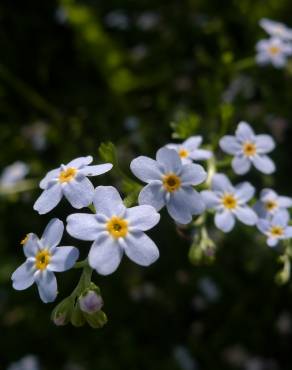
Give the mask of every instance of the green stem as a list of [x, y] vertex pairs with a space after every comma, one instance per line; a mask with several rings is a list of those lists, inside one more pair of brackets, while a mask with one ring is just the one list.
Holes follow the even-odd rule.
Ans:
[[239, 71], [240, 71], [254, 67], [256, 64], [256, 62], [255, 57], [250, 57], [243, 59], [237, 62], [233, 65], [234, 70], [238, 72]]

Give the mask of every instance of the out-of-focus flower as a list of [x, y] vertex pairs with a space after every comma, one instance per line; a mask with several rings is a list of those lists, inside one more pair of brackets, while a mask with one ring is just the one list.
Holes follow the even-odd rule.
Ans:
[[292, 226], [288, 226], [289, 219], [289, 215], [284, 211], [279, 211], [270, 219], [259, 219], [257, 226], [262, 233], [267, 236], [267, 242], [268, 246], [273, 247], [277, 245], [280, 240], [288, 239], [292, 237]]
[[93, 159], [90, 155], [86, 157], [81, 157], [73, 160], [66, 165], [61, 165], [61, 167], [50, 171], [42, 180], [40, 183], [40, 188], [45, 190], [43, 192], [34, 204], [34, 210], [38, 211], [39, 214], [44, 214], [52, 210], [60, 201], [64, 195], [73, 207], [79, 209], [87, 206], [92, 202], [94, 191], [94, 187], [87, 177], [88, 176], [96, 176], [107, 172], [112, 168], [112, 164], [108, 163], [99, 165], [89, 166]]
[[263, 189], [260, 194], [260, 200], [255, 204], [254, 208], [260, 219], [261, 218], [266, 218], [273, 215], [279, 211], [286, 212], [289, 218], [289, 213], [287, 209], [288, 208], [292, 207], [292, 198], [284, 196], [279, 196], [274, 190], [270, 189]]
[[171, 217], [180, 224], [188, 224], [192, 219], [192, 215], [198, 215], [205, 211], [205, 206], [201, 195], [192, 187], [205, 181], [207, 175], [202, 166], [193, 163], [183, 164], [178, 154], [174, 149], [162, 148], [156, 153], [156, 161], [150, 158], [142, 156], [138, 157], [132, 161], [130, 167], [135, 176], [148, 184], [140, 192], [138, 200], [140, 204], [149, 204], [159, 211], [165, 205]]
[[198, 369], [196, 361], [192, 358], [191, 354], [187, 347], [179, 345], [174, 348], [174, 353], [173, 351], [174, 357], [179, 366], [182, 370], [194, 370]]
[[40, 365], [38, 360], [36, 356], [32, 355], [27, 355], [20, 359], [19, 361], [15, 362], [8, 366], [7, 370], [40, 370]]
[[88, 258], [89, 265], [102, 275], [107, 275], [113, 273], [118, 267], [124, 253], [134, 262], [143, 266], [147, 266], [155, 262], [159, 256], [159, 251], [157, 247], [154, 243], [144, 232], [152, 228], [159, 222], [160, 216], [153, 207], [146, 205], [126, 208], [117, 190], [110, 186], [100, 186], [96, 188], [93, 202], [96, 210], [96, 214], [72, 214], [67, 219], [67, 230], [70, 235], [81, 240], [94, 241], [90, 250]]
[[199, 149], [199, 147], [202, 143], [202, 139], [203, 140], [201, 136], [192, 136], [186, 140], [181, 144], [167, 144], [166, 146], [167, 148], [176, 150], [180, 157], [183, 164], [193, 163], [191, 161], [205, 160], [209, 159], [213, 155], [211, 151], [202, 149]]
[[106, 15], [104, 19], [105, 23], [108, 27], [115, 28], [120, 30], [124, 30], [128, 29], [130, 24], [130, 20], [127, 14], [122, 10], [114, 10]]
[[275, 171], [275, 163], [265, 154], [272, 151], [275, 147], [275, 142], [271, 136], [266, 134], [256, 135], [250, 125], [245, 122], [240, 122], [235, 132], [235, 136], [227, 135], [220, 140], [220, 146], [223, 151], [234, 156], [232, 163], [232, 168], [236, 174], [242, 175], [248, 172], [253, 164], [261, 173], [270, 174]]
[[198, 281], [198, 286], [201, 291], [204, 295], [206, 299], [210, 302], [215, 302], [219, 299], [220, 295], [220, 292], [217, 285], [212, 279], [208, 277], [204, 277]]
[[285, 40], [292, 40], [292, 29], [287, 27], [286, 25], [280, 22], [279, 22], [265, 18], [264, 18], [259, 21], [260, 26], [270, 35], [270, 36], [279, 38]]
[[32, 144], [33, 148], [37, 150], [42, 150], [46, 148], [47, 141], [46, 136], [46, 134], [48, 130], [48, 125], [41, 121], [39, 121], [27, 126], [24, 126], [22, 132], [24, 137], [28, 139]]
[[63, 222], [55, 218], [50, 221], [40, 240], [35, 234], [30, 233], [23, 244], [23, 250], [27, 259], [12, 275], [13, 287], [17, 290], [24, 290], [30, 287], [35, 282], [37, 285], [40, 296], [43, 302], [47, 303], [54, 301], [57, 295], [57, 282], [54, 272], [62, 272], [71, 268], [75, 263], [79, 256], [79, 252], [77, 248], [69, 246], [58, 247], [62, 237], [64, 229]]
[[149, 12], [145, 12], [138, 16], [136, 23], [138, 28], [139, 28], [144, 31], [148, 31], [154, 28], [158, 25], [160, 18], [159, 14], [155, 12], [147, 11]]
[[253, 196], [255, 191], [254, 187], [248, 182], [241, 183], [234, 187], [226, 176], [222, 174], [215, 174], [212, 180], [212, 191], [206, 190], [201, 193], [208, 209], [215, 209], [216, 213], [215, 218], [215, 223], [218, 228], [224, 232], [228, 232], [232, 230], [235, 224], [235, 220], [236, 218], [243, 223], [247, 225], [255, 225], [258, 220], [256, 213], [246, 204]]
[[269, 38], [271, 39], [260, 40], [256, 45], [256, 49], [257, 53], [256, 58], [256, 62], [260, 65], [272, 64], [275, 68], [281, 68], [285, 66], [287, 62], [288, 57], [292, 55], [292, 45], [278, 38]]
[[12, 164], [6, 167], [3, 171], [0, 178], [0, 186], [5, 187], [10, 187], [15, 185], [20, 181], [28, 174], [29, 170], [29, 166], [25, 163], [21, 161], [17, 161]]
[[80, 296], [78, 300], [80, 308], [82, 311], [90, 314], [94, 313], [98, 311], [102, 308], [103, 304], [103, 300], [102, 297], [93, 290], [88, 290], [85, 295]]

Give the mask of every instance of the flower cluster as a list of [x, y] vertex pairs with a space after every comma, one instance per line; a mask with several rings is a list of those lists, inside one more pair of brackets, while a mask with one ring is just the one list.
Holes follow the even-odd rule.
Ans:
[[[146, 232], [158, 224], [160, 220], [159, 212], [164, 206], [178, 229], [187, 224], [193, 229], [194, 241], [191, 247], [190, 256], [199, 256], [191, 249], [200, 247], [202, 252], [214, 247], [214, 242], [209, 238], [207, 228], [209, 215], [214, 214], [215, 226], [226, 234], [234, 228], [236, 220], [248, 226], [254, 226], [267, 237], [267, 245], [274, 246], [281, 240], [292, 238], [292, 228], [289, 224], [289, 209], [292, 205], [292, 198], [280, 196], [272, 189], [263, 189], [260, 193], [259, 200], [255, 199], [256, 189], [251, 183], [244, 181], [234, 186], [226, 174], [217, 172], [218, 161], [214, 153], [204, 148], [199, 148], [202, 142], [202, 136], [192, 136], [180, 144], [168, 144], [157, 151], [155, 159], [144, 156], [140, 156], [132, 160], [130, 167], [133, 174], [147, 185], [143, 187], [127, 177], [137, 191], [137, 197], [129, 205], [129, 199], [122, 199], [117, 189], [112, 186], [94, 186], [87, 177], [100, 175], [111, 170], [113, 164], [90, 165], [93, 159], [91, 156], [78, 158], [49, 172], [40, 183], [40, 187], [43, 191], [35, 203], [33, 208], [40, 214], [46, 214], [54, 208], [64, 196], [75, 209], [88, 208], [85, 212], [73, 213], [68, 216], [66, 222], [66, 231], [72, 238], [92, 242], [85, 260], [77, 262], [80, 253], [75, 246], [60, 246], [65, 227], [62, 221], [56, 218], [50, 221], [41, 238], [30, 232], [22, 242], [26, 260], [12, 275], [13, 287], [18, 290], [24, 290], [36, 283], [42, 301], [47, 303], [55, 300], [57, 296], [57, 281], [54, 273], [66, 271], [74, 267], [83, 269], [79, 283], [71, 295], [60, 302], [53, 311], [52, 318], [57, 325], [63, 325], [70, 321], [78, 327], [87, 321], [93, 327], [102, 327], [106, 321], [106, 316], [101, 310], [104, 303], [99, 289], [91, 280], [92, 270], [101, 275], [108, 275], [117, 270], [124, 254], [132, 261], [141, 266], [149, 266], [159, 259], [159, 249]], [[250, 171], [253, 167], [264, 174], [272, 174], [276, 169], [275, 164], [268, 155], [275, 147], [275, 142], [271, 136], [264, 134], [257, 135], [247, 122], [240, 122], [234, 135], [224, 135], [219, 142], [221, 151], [233, 156], [232, 161], [228, 161], [226, 172], [233, 170], [235, 174], [241, 176]], [[193, 161], [205, 161], [202, 166]], [[114, 158], [113, 154], [106, 158]]]
[[285, 66], [287, 62], [288, 57], [292, 56], [292, 29], [288, 28], [285, 24], [264, 18], [260, 20], [260, 26], [269, 34], [270, 38], [268, 39], [260, 40], [256, 45], [256, 49], [257, 53], [256, 58], [256, 62], [260, 65], [272, 64], [275, 68], [281, 68]]

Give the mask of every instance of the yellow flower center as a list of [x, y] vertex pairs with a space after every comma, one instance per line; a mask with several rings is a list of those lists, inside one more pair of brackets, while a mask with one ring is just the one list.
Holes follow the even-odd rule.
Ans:
[[272, 226], [270, 230], [270, 233], [272, 237], [280, 237], [284, 234], [284, 230], [283, 227], [279, 226]]
[[222, 200], [221, 200], [224, 207], [230, 210], [235, 209], [237, 206], [237, 201], [233, 194], [225, 194], [222, 198]]
[[274, 210], [274, 209], [278, 207], [278, 205], [276, 201], [270, 200], [266, 202], [265, 202], [264, 206], [266, 210], [270, 212]]
[[178, 153], [180, 157], [181, 158], [185, 158], [189, 156], [189, 151], [183, 148], [181, 148]]
[[173, 192], [179, 189], [181, 185], [181, 181], [179, 177], [176, 175], [172, 173], [170, 173], [163, 176], [163, 185], [166, 191], [171, 192]]
[[35, 263], [35, 267], [39, 270], [45, 270], [50, 261], [51, 257], [51, 256], [50, 252], [46, 249], [45, 249], [38, 252], [35, 257], [36, 259]]
[[111, 236], [117, 239], [121, 237], [125, 237], [128, 233], [128, 221], [122, 218], [121, 218], [114, 216], [107, 222], [106, 227], [107, 231], [111, 234]]
[[62, 183], [66, 183], [71, 181], [75, 176], [77, 172], [77, 168], [76, 170], [74, 167], [70, 167], [65, 170], [60, 172], [59, 177], [59, 182]]
[[29, 234], [28, 234], [21, 240], [20, 244], [24, 246], [25, 246], [25, 245], [29, 239]]
[[269, 53], [274, 56], [278, 54], [281, 50], [278, 46], [271, 46], [269, 49]]
[[245, 144], [244, 142], [243, 149], [244, 155], [248, 157], [252, 156], [256, 154], [256, 145], [254, 143], [250, 142], [246, 142]]

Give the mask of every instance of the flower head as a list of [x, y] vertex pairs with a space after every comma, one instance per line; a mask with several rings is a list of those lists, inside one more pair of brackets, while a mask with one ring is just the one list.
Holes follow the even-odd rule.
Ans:
[[7, 187], [13, 186], [15, 185], [20, 181], [28, 174], [29, 170], [29, 168], [27, 164], [21, 161], [17, 161], [12, 164], [4, 168], [0, 178], [0, 186]]
[[287, 212], [279, 211], [273, 215], [271, 219], [259, 219], [257, 226], [262, 233], [267, 236], [267, 244], [271, 247], [276, 246], [280, 240], [288, 239], [292, 237], [292, 227], [288, 225], [289, 220], [289, 216]]
[[257, 53], [256, 58], [256, 62], [260, 65], [265, 65], [271, 63], [274, 67], [278, 68], [282, 68], [286, 65], [288, 56], [292, 56], [292, 45], [284, 41], [279, 38], [272, 37], [272, 38], [259, 41], [256, 45], [256, 49]]
[[247, 225], [255, 225], [258, 219], [256, 214], [246, 203], [253, 197], [255, 190], [253, 186], [248, 182], [244, 182], [234, 187], [226, 176], [222, 174], [215, 174], [212, 180], [212, 191], [208, 190], [204, 191], [201, 193], [208, 209], [214, 209], [216, 213], [215, 218], [215, 223], [218, 228], [225, 232], [231, 231], [234, 227], [236, 218], [243, 223]]
[[25, 255], [27, 259], [12, 275], [13, 287], [17, 290], [23, 290], [28, 288], [35, 282], [37, 285], [40, 296], [43, 302], [45, 303], [54, 301], [57, 295], [57, 282], [54, 272], [62, 272], [71, 268], [75, 263], [79, 256], [79, 252], [77, 248], [69, 246], [58, 247], [62, 237], [64, 228], [63, 223], [57, 218], [50, 220], [40, 240], [34, 233], [29, 234], [28, 240], [25, 243], [23, 249]]
[[202, 137], [200, 136], [192, 136], [186, 140], [181, 144], [170, 144], [166, 145], [167, 148], [176, 150], [180, 157], [183, 164], [193, 163], [192, 162], [192, 161], [205, 160], [209, 159], [212, 155], [212, 152], [207, 150], [201, 149], [199, 149], [200, 144], [201, 146], [202, 141]]
[[263, 189], [260, 194], [260, 200], [256, 203], [254, 208], [260, 218], [267, 218], [272, 216], [276, 213], [280, 211], [285, 212], [289, 215], [287, 208], [292, 207], [292, 198], [284, 196], [279, 196], [274, 190], [270, 189]]
[[160, 216], [153, 207], [146, 205], [126, 208], [117, 190], [110, 186], [98, 186], [95, 191], [93, 202], [96, 210], [96, 214], [72, 214], [67, 219], [67, 230], [70, 235], [78, 239], [83, 240], [94, 241], [90, 250], [88, 258], [89, 265], [102, 275], [107, 275], [113, 273], [118, 267], [124, 253], [134, 262], [143, 266], [148, 266], [157, 260], [159, 256], [159, 252], [157, 247], [154, 242], [143, 232], [152, 228], [159, 222]]
[[248, 172], [253, 164], [261, 173], [270, 174], [275, 171], [275, 163], [265, 154], [272, 151], [275, 147], [275, 142], [271, 136], [266, 134], [256, 135], [249, 124], [245, 122], [240, 122], [237, 128], [234, 136], [226, 135], [220, 141], [220, 146], [223, 151], [234, 156], [232, 163], [232, 168], [236, 174], [242, 175]]
[[79, 209], [87, 206], [92, 202], [94, 191], [94, 187], [87, 177], [88, 176], [96, 176], [107, 172], [112, 168], [112, 164], [109, 163], [100, 165], [89, 166], [93, 159], [90, 155], [86, 157], [81, 157], [73, 160], [66, 165], [60, 165], [62, 166], [49, 172], [40, 183], [40, 188], [45, 190], [43, 192], [34, 204], [34, 209], [40, 213], [38, 214], [44, 214], [52, 210], [60, 201], [64, 195], [73, 207]]
[[287, 27], [286, 25], [280, 22], [277, 22], [266, 18], [262, 18], [259, 23], [262, 28], [272, 37], [276, 37], [283, 40], [292, 40], [292, 29]]
[[192, 187], [205, 181], [207, 175], [202, 166], [193, 163], [183, 164], [178, 154], [174, 149], [162, 148], [156, 153], [156, 161], [150, 158], [142, 156], [138, 157], [132, 161], [130, 167], [135, 176], [148, 184], [142, 190], [139, 195], [139, 204], [148, 204], [154, 207], [158, 211], [165, 205], [172, 218], [179, 223], [186, 224], [192, 220], [192, 215], [200, 214], [206, 209], [201, 195]]

